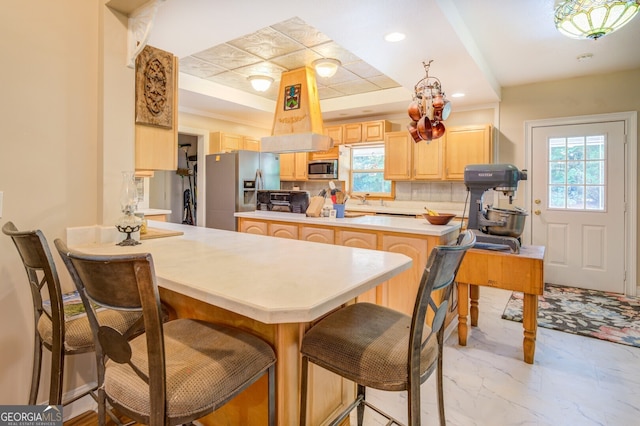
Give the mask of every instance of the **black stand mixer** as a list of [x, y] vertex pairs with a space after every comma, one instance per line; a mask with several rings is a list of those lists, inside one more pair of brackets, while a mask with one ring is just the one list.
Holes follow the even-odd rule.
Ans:
[[509, 197], [509, 204], [512, 204], [512, 200], [520, 180], [527, 180], [526, 170], [520, 171], [512, 164], [479, 164], [465, 166], [464, 181], [467, 188], [470, 192], [470, 200], [469, 217], [467, 229], [476, 235], [476, 247], [496, 250], [509, 249], [514, 253], [519, 253], [521, 244], [519, 238], [523, 230], [525, 218], [528, 214], [521, 209], [511, 210], [494, 208], [488, 205], [485, 210], [483, 199], [485, 192], [490, 189], [501, 191], [504, 195]]

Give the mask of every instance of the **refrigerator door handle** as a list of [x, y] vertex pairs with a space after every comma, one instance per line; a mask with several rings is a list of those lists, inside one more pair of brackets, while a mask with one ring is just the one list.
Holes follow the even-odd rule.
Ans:
[[256, 189], [264, 189], [264, 183], [263, 179], [262, 172], [259, 168], [258, 170], [257, 168], [255, 178], [256, 185]]

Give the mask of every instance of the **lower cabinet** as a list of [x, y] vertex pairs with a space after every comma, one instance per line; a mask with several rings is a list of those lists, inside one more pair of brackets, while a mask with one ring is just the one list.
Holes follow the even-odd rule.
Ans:
[[458, 232], [454, 231], [444, 236], [430, 236], [405, 233], [357, 229], [339, 226], [313, 226], [297, 223], [278, 222], [243, 218], [239, 218], [239, 230], [242, 232], [331, 244], [340, 245], [357, 248], [380, 250], [405, 254], [413, 260], [412, 267], [378, 286], [358, 296], [356, 302], [371, 302], [392, 308], [408, 315], [412, 314], [420, 279], [427, 262], [431, 250], [435, 245], [452, 243], [457, 237]]
[[392, 252], [404, 254], [413, 260], [413, 267], [391, 278], [383, 288], [384, 293], [383, 298], [387, 307], [409, 314], [413, 312], [416, 297], [421, 276], [431, 248], [426, 239], [394, 235], [384, 235], [382, 238], [382, 250]]
[[[370, 249], [377, 249], [377, 234], [357, 231], [345, 230], [337, 230], [336, 244], [339, 245], [357, 248]], [[382, 300], [382, 292], [381, 288], [386, 284], [381, 284], [378, 287], [371, 289], [357, 297], [357, 302], [367, 302], [380, 304], [384, 304]]]
[[268, 236], [268, 226], [267, 222], [261, 221], [248, 220], [243, 218], [239, 220], [239, 224], [238, 228], [240, 232]]
[[328, 244], [334, 244], [335, 237], [335, 233], [333, 229], [318, 227], [313, 227], [305, 226], [300, 231], [300, 239], [306, 241], [316, 242]]

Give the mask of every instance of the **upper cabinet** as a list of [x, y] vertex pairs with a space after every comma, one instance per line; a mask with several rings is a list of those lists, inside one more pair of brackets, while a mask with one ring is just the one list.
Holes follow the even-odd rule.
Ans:
[[302, 181], [308, 179], [308, 152], [297, 152], [295, 153], [285, 153], [279, 154], [280, 160], [280, 179], [283, 181]]
[[480, 164], [492, 162], [492, 125], [449, 127], [443, 137], [429, 142], [423, 141], [415, 143], [408, 131], [392, 132], [387, 133], [385, 139], [385, 180], [439, 180], [456, 181], [464, 179], [464, 168], [469, 164]]
[[346, 144], [352, 144], [364, 142], [379, 142], [384, 141], [386, 133], [393, 130], [394, 124], [386, 120], [371, 121], [358, 123], [351, 123], [340, 125], [325, 127], [324, 134], [331, 137], [335, 145]]
[[[136, 81], [135, 130], [135, 169], [139, 171], [144, 170], [176, 170], [177, 166], [178, 140], [177, 124], [178, 118], [178, 58], [170, 53], [147, 45], [136, 59], [136, 68], [135, 77]], [[149, 63], [153, 65], [154, 73], [145, 73]], [[154, 92], [145, 92], [148, 87], [154, 87]]]
[[348, 124], [343, 124], [343, 144], [357, 143], [362, 141], [362, 127], [361, 123], [352, 123]]
[[324, 134], [332, 138], [334, 145], [338, 145], [342, 144], [342, 128], [341, 124], [336, 126], [332, 126], [326, 127], [324, 129]]
[[445, 134], [444, 157], [444, 179], [451, 180], [464, 180], [464, 168], [469, 164], [480, 164], [491, 163], [493, 159], [492, 125], [481, 125], [479, 126], [468, 126], [456, 127], [448, 129]]
[[211, 132], [209, 139], [209, 153], [230, 152], [240, 150], [260, 151], [260, 140], [256, 138], [244, 136], [236, 134], [224, 132]]
[[391, 131], [393, 126], [391, 122], [384, 120], [380, 120], [376, 121], [371, 121], [362, 123], [362, 133], [361, 138], [363, 142], [372, 142], [383, 141], [385, 138], [385, 133]]

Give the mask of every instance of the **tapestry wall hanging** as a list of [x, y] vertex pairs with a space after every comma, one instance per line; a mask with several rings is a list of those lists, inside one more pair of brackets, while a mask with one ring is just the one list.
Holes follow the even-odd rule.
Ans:
[[136, 124], [151, 125], [166, 128], [172, 128], [173, 108], [174, 77], [173, 54], [150, 46], [146, 46], [136, 59], [136, 67], [135, 71], [136, 77], [136, 96], [135, 120]]

